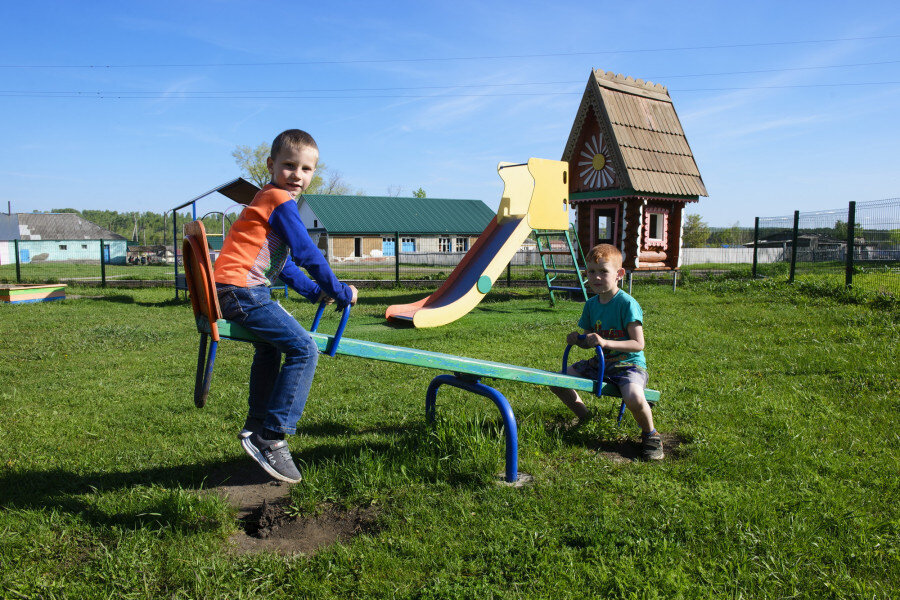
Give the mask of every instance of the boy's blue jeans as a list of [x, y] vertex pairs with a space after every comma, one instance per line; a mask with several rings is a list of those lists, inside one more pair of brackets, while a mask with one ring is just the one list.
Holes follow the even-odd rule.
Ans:
[[[217, 284], [217, 290], [223, 317], [236, 322], [268, 343], [254, 343], [255, 353], [251, 368], [248, 401], [249, 407], [248, 416], [262, 421], [265, 428], [275, 432], [294, 434], [308, 397], [318, 360], [318, 347], [307, 331], [288, 312], [272, 299], [267, 286], [242, 287]], [[283, 353], [284, 365], [280, 364]]]

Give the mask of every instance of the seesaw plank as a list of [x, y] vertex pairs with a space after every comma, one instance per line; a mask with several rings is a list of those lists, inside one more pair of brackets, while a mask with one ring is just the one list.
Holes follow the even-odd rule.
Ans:
[[[594, 393], [595, 381], [560, 373], [429, 351], [389, 345], [342, 337], [337, 348], [337, 354], [391, 362], [497, 379], [517, 381], [539, 385], [561, 387]], [[217, 321], [219, 336], [251, 342], [256, 339], [251, 333], [234, 323], [221, 319]], [[333, 336], [319, 333], [310, 333], [321, 352], [327, 351], [333, 340]], [[601, 395], [620, 397], [620, 393], [616, 386], [604, 382]], [[660, 395], [659, 391], [647, 389], [645, 395], [648, 401], [654, 403], [659, 401]], [[204, 320], [201, 331], [209, 329]], [[202, 326], [198, 319], [198, 327]]]

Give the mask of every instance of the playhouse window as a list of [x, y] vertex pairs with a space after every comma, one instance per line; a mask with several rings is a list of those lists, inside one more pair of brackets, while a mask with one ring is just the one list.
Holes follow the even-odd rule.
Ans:
[[597, 239], [605, 241], [612, 239], [612, 217], [608, 215], [601, 215], [603, 214], [597, 216]]
[[648, 238], [655, 240], [664, 240], [665, 214], [651, 213], [649, 217]]
[[443, 238], [439, 238], [439, 252], [451, 252], [451, 238], [445, 238], [441, 237]]
[[469, 239], [464, 237], [456, 238], [456, 252], [464, 252], [468, 251], [469, 243]]

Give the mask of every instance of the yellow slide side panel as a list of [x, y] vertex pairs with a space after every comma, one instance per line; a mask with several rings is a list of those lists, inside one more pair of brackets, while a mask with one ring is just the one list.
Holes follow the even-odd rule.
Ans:
[[504, 188], [497, 215], [497, 223], [503, 223], [513, 218], [521, 218], [528, 214], [534, 184], [534, 180], [525, 165], [518, 165], [514, 163], [500, 162], [498, 166], [498, 173], [504, 183]]
[[542, 230], [569, 230], [569, 202], [568, 163], [564, 161], [558, 161], [546, 159], [532, 158], [527, 163], [528, 170], [534, 181], [534, 187], [528, 212], [528, 220], [531, 228]]
[[[474, 284], [466, 293], [454, 302], [448, 305], [419, 309], [413, 316], [413, 325], [417, 328], [437, 327], [457, 320], [469, 312], [482, 301], [486, 294], [479, 291]], [[521, 221], [484, 270], [482, 276], [488, 277], [493, 285], [521, 246], [531, 233], [532, 229], [528, 224], [526, 218], [521, 218]]]

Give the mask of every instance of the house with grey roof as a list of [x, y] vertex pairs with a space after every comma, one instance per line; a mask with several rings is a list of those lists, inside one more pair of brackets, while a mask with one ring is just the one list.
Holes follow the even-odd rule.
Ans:
[[680, 259], [682, 215], [685, 206], [708, 194], [669, 93], [664, 86], [614, 73], [595, 70], [591, 73], [562, 157], [570, 166], [570, 201], [576, 212], [576, 231], [584, 251], [599, 243], [610, 243], [621, 249], [626, 270], [673, 270], [678, 268]]
[[465, 253], [487, 226], [497, 213], [479, 200], [329, 195], [309, 194], [298, 199], [300, 215], [319, 247], [331, 262], [395, 256], [399, 239], [400, 251], [405, 254]]
[[20, 262], [100, 262], [102, 243], [104, 260], [109, 264], [125, 264], [127, 253], [127, 239], [86, 220], [73, 213], [19, 213], [0, 216], [0, 264], [10, 264], [15, 262], [17, 246]]

